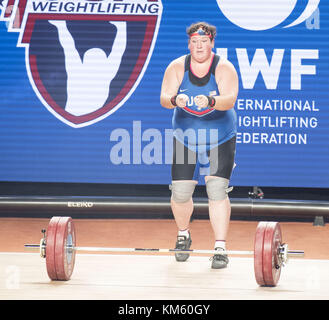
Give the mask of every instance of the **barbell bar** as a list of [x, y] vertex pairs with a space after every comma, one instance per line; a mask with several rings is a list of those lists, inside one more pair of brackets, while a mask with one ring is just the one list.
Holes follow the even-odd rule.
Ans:
[[[51, 280], [69, 280], [73, 272], [75, 261], [75, 255], [77, 251], [102, 252], [134, 252], [171, 253], [218, 254], [217, 250], [206, 250], [190, 249], [186, 250], [174, 249], [150, 248], [122, 248], [100, 247], [91, 247], [75, 246], [75, 232], [74, 223], [71, 217], [53, 217], [50, 221], [47, 230], [42, 229], [43, 237], [38, 244], [24, 244], [25, 249], [39, 250], [41, 257], [46, 258], [47, 273]], [[304, 250], [288, 250], [288, 245], [282, 242], [281, 228], [278, 222], [259, 222], [256, 229], [254, 244], [254, 251], [236, 251], [230, 250], [220, 251], [221, 254], [234, 255], [254, 255], [254, 267], [256, 282], [261, 286], [276, 286], [279, 280], [281, 271], [281, 267], [285, 266], [289, 258], [299, 258], [304, 257]]]
[[[147, 252], [170, 253], [184, 253], [189, 254], [193, 253], [198, 254], [218, 254], [219, 252], [215, 250], [187, 249], [187, 250], [159, 248], [125, 248], [117, 247], [119, 248], [111, 247], [87, 247], [73, 246], [67, 245], [65, 248], [68, 250], [80, 251], [99, 252]], [[253, 255], [255, 251], [244, 251], [228, 250], [220, 251], [220, 254], [235, 255]], [[287, 253], [288, 258], [293, 257], [298, 257], [302, 258], [304, 255], [304, 251], [300, 250], [288, 250]], [[37, 249], [41, 251], [47, 247], [43, 244], [26, 244], [23, 246], [27, 249]]]

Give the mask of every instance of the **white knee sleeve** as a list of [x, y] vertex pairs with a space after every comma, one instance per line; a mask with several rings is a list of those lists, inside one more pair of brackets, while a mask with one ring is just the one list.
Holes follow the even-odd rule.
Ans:
[[172, 181], [172, 183], [169, 187], [169, 188], [172, 192], [172, 198], [175, 202], [180, 203], [185, 203], [189, 201], [191, 199], [195, 189], [197, 182], [192, 180], [188, 180], [186, 181]]
[[228, 186], [229, 184], [229, 180], [224, 178], [218, 177], [214, 177], [216, 178], [211, 178], [206, 181], [206, 189], [209, 201], [210, 200], [215, 200], [213, 201], [220, 200], [224, 200], [227, 198], [227, 194], [233, 189], [233, 187], [229, 188]]

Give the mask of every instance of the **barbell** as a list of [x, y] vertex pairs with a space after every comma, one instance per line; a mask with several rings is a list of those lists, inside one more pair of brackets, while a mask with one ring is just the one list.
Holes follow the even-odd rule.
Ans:
[[[75, 265], [75, 256], [77, 251], [122, 252], [138, 252], [181, 253], [212, 254], [218, 254], [217, 250], [201, 250], [191, 249], [187, 250], [171, 249], [149, 248], [120, 248], [98, 247], [80, 247], [75, 245], [76, 241], [76, 236], [74, 223], [71, 217], [60, 217], [56, 216], [51, 218], [47, 230], [42, 229], [43, 237], [38, 244], [25, 244], [24, 247], [28, 249], [38, 249], [42, 258], [46, 258], [46, 262], [47, 274], [52, 281], [61, 280], [66, 281], [70, 279]], [[234, 255], [254, 255], [254, 273], [257, 284], [261, 286], [276, 286], [279, 280], [281, 272], [281, 268], [288, 262], [288, 258], [303, 257], [305, 252], [301, 250], [288, 250], [288, 245], [282, 242], [282, 234], [279, 222], [266, 222], [262, 221], [258, 223], [254, 239], [254, 251], [221, 251], [221, 254]]]

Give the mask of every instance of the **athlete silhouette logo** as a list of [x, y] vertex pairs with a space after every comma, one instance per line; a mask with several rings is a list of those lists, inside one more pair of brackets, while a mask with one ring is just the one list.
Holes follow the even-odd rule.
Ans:
[[[75, 46], [75, 42], [66, 25], [66, 21], [59, 21], [49, 20], [49, 22], [57, 28], [60, 43], [64, 51], [65, 61], [65, 67], [67, 75], [67, 101], [64, 110], [73, 115], [78, 116], [84, 115], [92, 112], [102, 107], [108, 98], [110, 85], [117, 73], [119, 69], [126, 46], [126, 22], [109, 22], [117, 27], [117, 33], [114, 40], [111, 53], [107, 56], [104, 50], [97, 48], [91, 48], [86, 51], [81, 59], [78, 51]], [[83, 90], [81, 90], [81, 83], [83, 80]]]
[[0, 21], [8, 21], [8, 32], [19, 32], [17, 47], [25, 47], [25, 61], [27, 74], [32, 88], [40, 102], [57, 118], [69, 126], [76, 128], [87, 126], [106, 118], [122, 107], [137, 88], [144, 75], [153, 52], [160, 24], [162, 13], [162, 0], [141, 0], [132, 2], [128, 0], [112, 0], [80, 1], [60, 0], [56, 1], [40, 0], [0, 0]]
[[70, 19], [61, 20], [49, 19], [32, 20], [33, 31], [30, 38], [25, 41], [29, 43], [27, 58], [27, 65], [31, 83], [34, 90], [47, 109], [59, 119], [73, 127], [81, 127], [93, 124], [107, 117], [124, 105], [137, 86], [145, 71], [152, 51], [155, 35], [156, 20], [153, 16], [145, 21], [129, 17], [129, 19], [84, 20]]

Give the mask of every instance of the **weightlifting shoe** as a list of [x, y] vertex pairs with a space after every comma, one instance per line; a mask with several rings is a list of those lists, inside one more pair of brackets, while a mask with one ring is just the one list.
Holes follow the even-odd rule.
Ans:
[[[190, 231], [189, 233], [189, 237], [178, 235], [175, 249], [180, 250], [188, 250], [190, 247], [192, 242], [190, 234]], [[177, 261], [182, 262], [187, 260], [188, 259], [190, 255], [187, 253], [175, 253], [176, 262]]]
[[226, 251], [222, 248], [216, 248], [215, 250], [219, 252], [218, 254], [214, 254], [214, 256], [209, 259], [213, 261], [212, 262], [211, 268], [214, 269], [219, 269], [226, 268], [229, 261], [227, 254], [225, 254], [219, 253], [222, 251]]

